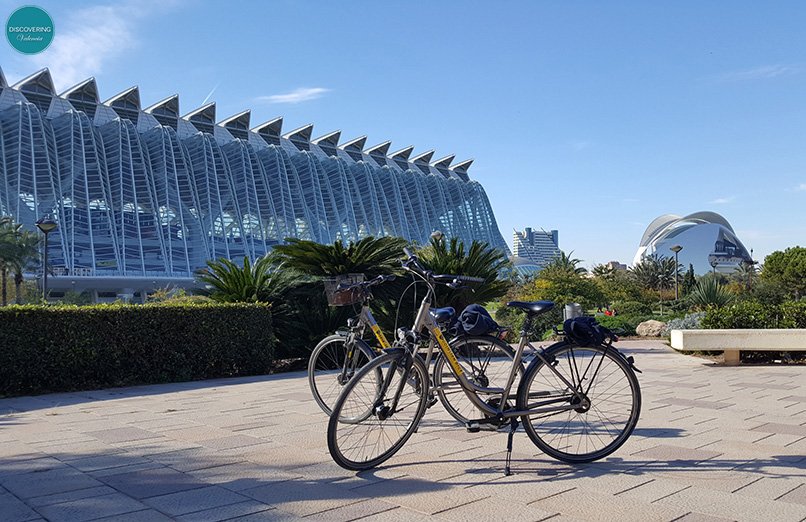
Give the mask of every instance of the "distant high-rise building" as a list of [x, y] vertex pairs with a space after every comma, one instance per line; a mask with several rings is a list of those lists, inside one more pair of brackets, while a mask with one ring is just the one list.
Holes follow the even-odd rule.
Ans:
[[559, 256], [561, 252], [558, 245], [558, 230], [551, 230], [550, 232], [542, 231], [535, 231], [530, 227], [526, 227], [523, 232], [514, 231], [513, 238], [513, 253], [515, 257], [527, 259], [542, 269], [555, 258]]

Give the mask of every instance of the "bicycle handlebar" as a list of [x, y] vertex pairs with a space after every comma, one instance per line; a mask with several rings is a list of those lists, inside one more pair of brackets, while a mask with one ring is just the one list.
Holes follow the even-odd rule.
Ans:
[[355, 288], [367, 289], [367, 288], [389, 281], [393, 281], [396, 277], [395, 275], [390, 274], [386, 275], [380, 275], [370, 280], [351, 284], [343, 283], [338, 285], [336, 289], [337, 293], [338, 292], [346, 291]]
[[481, 283], [486, 282], [484, 278], [471, 276], [444, 274], [434, 274], [430, 271], [425, 269], [419, 262], [418, 258], [408, 247], [404, 247], [403, 252], [409, 258], [402, 263], [405, 269], [410, 270], [413, 265], [422, 277], [431, 282], [445, 284], [454, 287], [462, 283]]

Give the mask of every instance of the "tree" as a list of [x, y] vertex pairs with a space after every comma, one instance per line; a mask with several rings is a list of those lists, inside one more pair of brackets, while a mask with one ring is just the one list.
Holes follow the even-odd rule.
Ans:
[[597, 278], [608, 279], [613, 278], [617, 273], [616, 268], [611, 265], [597, 264], [593, 266], [591, 271], [592, 275]]
[[761, 278], [764, 282], [771, 283], [779, 287], [788, 289], [791, 296], [797, 299], [806, 295], [806, 248], [798, 246], [789, 248], [783, 251], [775, 251], [766, 257], [761, 274]]
[[727, 288], [714, 278], [703, 278], [693, 289], [687, 298], [691, 306], [698, 310], [703, 310], [709, 307], [721, 307], [730, 304], [734, 299], [734, 295], [729, 292]]
[[405, 239], [397, 237], [367, 237], [356, 242], [349, 241], [346, 245], [340, 240], [328, 245], [292, 238], [287, 239], [287, 244], [275, 246], [272, 254], [287, 267], [292, 268], [303, 274], [316, 277], [331, 276], [354, 273], [363, 273], [368, 279], [378, 275], [400, 273], [400, 261], [403, 255], [402, 250], [408, 243]]
[[503, 270], [509, 267], [509, 261], [504, 253], [483, 242], [473, 241], [467, 249], [464, 243], [457, 238], [447, 240], [441, 236], [431, 238], [429, 245], [417, 252], [421, 262], [427, 269], [437, 273], [463, 275], [482, 278], [485, 282], [468, 284], [468, 288], [453, 290], [440, 285], [436, 289], [438, 303], [453, 306], [459, 313], [466, 306], [473, 303], [485, 303], [498, 299], [506, 293], [512, 283], [499, 277]]
[[22, 304], [22, 294], [21, 290], [24, 279], [23, 273], [38, 259], [38, 248], [40, 240], [38, 235], [29, 231], [21, 231], [17, 238], [13, 254], [10, 262], [10, 266], [14, 272], [15, 294], [15, 300], [16, 304]]
[[690, 264], [688, 269], [685, 274], [682, 282], [681, 295], [685, 296], [689, 294], [697, 284], [696, 277], [694, 271], [693, 264]]
[[673, 287], [676, 278], [679, 273], [679, 267], [673, 257], [653, 255], [645, 257], [631, 269], [633, 274], [645, 288], [657, 290], [660, 300], [662, 308], [663, 300], [663, 290]]
[[579, 259], [570, 257], [573, 251], [567, 255], [564, 251], [560, 251], [560, 255], [555, 257], [541, 272], [547, 270], [553, 271], [568, 272], [579, 275], [586, 274], [588, 270], [578, 265], [583, 261]]
[[13, 266], [19, 255], [19, 239], [22, 231], [21, 229], [22, 225], [15, 223], [10, 217], [0, 217], [0, 282], [1, 288], [0, 290], [2, 306], [6, 306], [8, 299], [7, 289], [8, 281], [8, 272]]

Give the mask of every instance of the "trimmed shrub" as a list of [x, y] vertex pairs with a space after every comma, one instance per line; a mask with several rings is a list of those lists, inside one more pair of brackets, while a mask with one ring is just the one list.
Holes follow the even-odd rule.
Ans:
[[618, 335], [623, 336], [635, 336], [638, 324], [649, 319], [655, 318], [651, 314], [645, 315], [621, 315], [613, 316], [596, 316], [595, 318], [598, 323], [614, 332]]
[[141, 305], [43, 306], [30, 305], [0, 308], [0, 395], [9, 395], [92, 389], [104, 387], [193, 380], [268, 373], [272, 367], [274, 351], [270, 306], [265, 304], [170, 303]]
[[696, 312], [689, 314], [682, 318], [674, 318], [669, 321], [668, 322], [664, 331], [663, 335], [667, 337], [670, 336], [670, 332], [675, 329], [680, 330], [693, 329], [697, 329], [701, 328], [701, 324], [706, 312]]
[[702, 321], [702, 328], [709, 329], [740, 329], [744, 328], [755, 329], [776, 328], [778, 323], [777, 317], [779, 311], [777, 306], [765, 305], [752, 301], [745, 301], [718, 308], [709, 306]]
[[627, 316], [632, 315], [652, 315], [652, 308], [650, 305], [637, 301], [625, 301], [623, 302], [617, 302], [613, 303], [612, 308], [616, 310], [618, 314]]

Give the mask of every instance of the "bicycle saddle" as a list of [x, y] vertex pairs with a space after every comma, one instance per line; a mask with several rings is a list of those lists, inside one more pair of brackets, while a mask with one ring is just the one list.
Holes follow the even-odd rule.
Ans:
[[452, 307], [445, 307], [441, 308], [431, 309], [430, 312], [435, 321], [439, 324], [445, 323], [450, 321], [454, 317], [455, 313], [455, 309]]
[[551, 301], [541, 301], [529, 302], [514, 301], [507, 303], [507, 306], [524, 310], [531, 315], [538, 315], [548, 311], [554, 307], [555, 303]]

